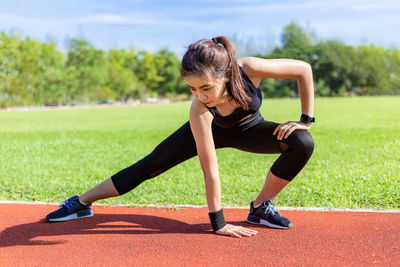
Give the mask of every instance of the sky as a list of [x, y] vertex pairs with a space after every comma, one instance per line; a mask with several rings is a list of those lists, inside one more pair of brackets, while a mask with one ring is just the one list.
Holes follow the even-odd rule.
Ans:
[[236, 40], [237, 47], [246, 43], [256, 50], [264, 51], [280, 45], [282, 29], [291, 22], [295, 22], [311, 33], [319, 40], [337, 39], [350, 45], [373, 44], [390, 48], [400, 48], [400, 0], [382, 0], [378, 1], [362, 0], [337, 0], [333, 1], [313, 0], [282, 0], [278, 1], [266, 0], [188, 0], [184, 1], [140, 0], [79, 0], [58, 1], [54, 0], [0, 0], [0, 30], [7, 33], [16, 32], [40, 41], [55, 40], [58, 49], [65, 49], [66, 40], [73, 38], [86, 38], [97, 48], [107, 50], [111, 48], [124, 49], [132, 46], [152, 52], [165, 47], [178, 54], [183, 54], [189, 44], [199, 39], [210, 39], [221, 34]]

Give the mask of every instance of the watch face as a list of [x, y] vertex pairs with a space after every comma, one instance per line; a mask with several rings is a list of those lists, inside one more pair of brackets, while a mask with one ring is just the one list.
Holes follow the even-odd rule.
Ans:
[[302, 114], [304, 115], [301, 115], [301, 117], [300, 121], [304, 123], [315, 122], [315, 118], [313, 117], [311, 117], [307, 115]]

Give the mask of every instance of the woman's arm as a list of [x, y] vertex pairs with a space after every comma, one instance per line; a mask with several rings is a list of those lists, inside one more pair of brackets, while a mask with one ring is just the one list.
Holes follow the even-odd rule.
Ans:
[[[290, 59], [266, 59], [251, 57], [246, 57], [238, 60], [239, 65], [241, 65], [243, 69], [255, 85], [258, 87], [259, 83], [265, 78], [296, 78], [298, 82], [299, 92], [301, 103], [302, 114], [305, 114], [313, 118], [314, 110], [314, 89], [312, 71], [311, 66], [307, 63], [303, 61]], [[277, 139], [279, 140], [286, 139], [293, 131], [298, 129], [305, 130], [309, 130], [311, 127], [311, 123], [305, 123], [290, 121], [279, 125], [275, 130], [273, 135], [277, 134]]]
[[[216, 153], [212, 133], [211, 127], [213, 116], [204, 105], [195, 98], [192, 103], [190, 111], [190, 126], [196, 143], [197, 151], [201, 166], [204, 176], [208, 207], [210, 212], [213, 212], [221, 210], [221, 193], [219, 176]], [[239, 226], [227, 224], [215, 232], [216, 234], [238, 237], [255, 235], [257, 231]]]
[[312, 117], [314, 112], [314, 91], [312, 71], [311, 66], [307, 63], [303, 61], [290, 59], [265, 59], [253, 57], [246, 57], [238, 60], [239, 65], [241, 65], [246, 73], [256, 86], [258, 87], [259, 83], [265, 78], [279, 78], [283, 79], [290, 78], [296, 78], [298, 82], [299, 91], [302, 107], [302, 113]]
[[215, 148], [211, 128], [211, 124], [213, 119], [212, 115], [204, 105], [196, 99], [194, 99], [191, 106], [190, 113], [190, 125], [196, 144], [197, 151], [200, 163], [204, 176], [207, 199], [208, 207], [210, 212], [221, 210], [221, 193], [217, 160]]

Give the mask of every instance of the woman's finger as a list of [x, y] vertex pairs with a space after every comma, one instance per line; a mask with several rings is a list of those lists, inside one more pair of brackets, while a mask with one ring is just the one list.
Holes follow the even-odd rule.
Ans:
[[249, 237], [253, 235], [253, 233], [252, 235], [249, 231], [248, 233], [245, 229], [235, 229], [233, 232], [238, 235], [241, 236]]
[[241, 236], [241, 235], [235, 232], [230, 232], [230, 235], [234, 237], [240, 238]]
[[242, 232], [242, 231], [238, 233], [240, 236], [249, 237], [253, 236], [252, 235], [248, 233], [244, 232]]
[[289, 121], [289, 122], [284, 123], [277, 126], [274, 131], [272, 135], [276, 135], [277, 140], [282, 141], [280, 140], [287, 139], [291, 133], [297, 129], [308, 130], [311, 128], [311, 123], [310, 125], [298, 122], [293, 122]]
[[221, 235], [230, 236], [239, 238], [242, 237], [230, 229], [230, 227], [226, 228], [228, 229], [220, 230], [219, 230], [214, 233]]
[[237, 233], [243, 236], [251, 236], [250, 232], [248, 232], [246, 228], [242, 227], [237, 227], [239, 228], [235, 229], [236, 233]]
[[284, 136], [284, 139], [287, 139], [291, 133], [295, 130], [299, 128], [297, 125], [293, 125], [291, 128], [287, 129], [287, 130]]
[[281, 123], [280, 125], [278, 125], [275, 129], [273, 133], [273, 135], [277, 135], [276, 134], [279, 130], [282, 125]]
[[288, 127], [290, 127], [290, 125], [288, 124], [284, 124], [279, 130], [277, 138], [278, 140], [282, 140], [284, 135], [285, 135], [286, 132]]
[[239, 238], [243, 236], [245, 237], [249, 237], [255, 235], [256, 235], [257, 231], [239, 226], [228, 225], [227, 227], [216, 232], [217, 234], [235, 237]]
[[302, 123], [294, 123], [291, 128], [287, 129], [286, 133], [284, 137], [286, 139], [288, 138], [291, 133], [298, 129], [301, 130], [309, 130], [311, 127], [311, 125], [309, 125]]
[[228, 230], [227, 233], [230, 237], [231, 236], [239, 238], [241, 237], [241, 235], [237, 233], [233, 230]]
[[284, 127], [284, 124], [279, 125], [275, 130], [276, 135], [277, 133], [276, 139], [277, 137], [278, 141], [282, 130], [282, 127]]
[[246, 229], [246, 233], [247, 232], [254, 235], [258, 233], [258, 231], [251, 229], [247, 228], [243, 228], [245, 231]]
[[244, 230], [240, 233], [244, 233], [242, 234], [248, 237], [256, 235], [257, 233], [252, 231]]

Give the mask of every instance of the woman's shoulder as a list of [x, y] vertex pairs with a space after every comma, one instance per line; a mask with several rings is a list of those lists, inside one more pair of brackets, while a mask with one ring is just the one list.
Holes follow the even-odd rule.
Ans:
[[263, 59], [254, 57], [246, 57], [238, 59], [238, 64], [241, 68], [243, 71], [256, 87], [258, 87], [260, 82], [263, 78], [262, 77], [258, 77], [257, 66], [258, 65], [260, 64], [260, 60], [264, 60]]
[[248, 74], [252, 74], [250, 73], [255, 70], [257, 65], [258, 65], [260, 60], [264, 60], [262, 58], [252, 57], [242, 57], [244, 58], [239, 58], [237, 61], [239, 66]]
[[194, 97], [190, 108], [190, 112], [191, 116], [199, 116], [203, 115], [204, 117], [204, 114], [208, 114], [212, 116], [208, 108], [202, 102], [195, 98]]

